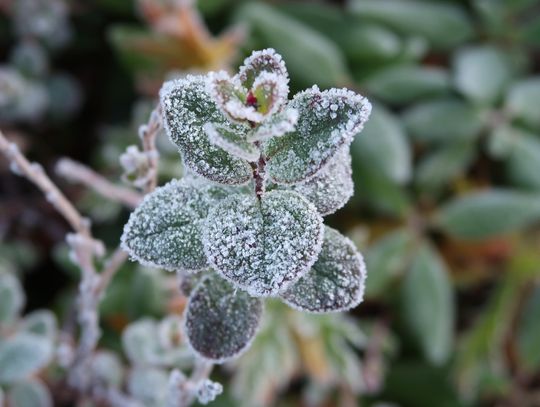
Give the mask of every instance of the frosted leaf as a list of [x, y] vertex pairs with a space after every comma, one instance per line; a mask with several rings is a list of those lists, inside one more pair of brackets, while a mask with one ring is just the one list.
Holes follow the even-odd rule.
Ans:
[[216, 382], [206, 379], [201, 384], [197, 392], [197, 398], [200, 404], [205, 405], [215, 400], [217, 396], [219, 396], [223, 391], [223, 387], [220, 383]]
[[249, 57], [245, 59], [243, 64], [239, 70], [238, 77], [244, 87], [248, 89], [252, 88], [257, 78], [264, 72], [273, 73], [279, 78], [279, 81], [287, 85], [289, 80], [287, 71], [281, 55], [277, 54], [274, 49], [269, 48], [264, 50], [254, 51]]
[[298, 120], [298, 111], [292, 108], [288, 108], [283, 111], [274, 114], [258, 126], [252, 133], [248, 134], [248, 141], [265, 141], [275, 137], [280, 137], [290, 132], [294, 131]]
[[201, 180], [189, 179], [191, 180], [175, 180], [157, 189], [151, 194], [146, 196], [141, 204], [131, 215], [122, 235], [122, 246], [131, 256], [141, 264], [170, 270], [198, 271], [207, 265], [200, 236], [201, 223], [207, 215], [209, 208], [219, 200], [225, 197], [228, 193], [223, 187], [206, 183]]
[[135, 367], [130, 373], [127, 385], [130, 396], [131, 395], [145, 406], [161, 406], [165, 405], [168, 388], [168, 375], [164, 370], [155, 368], [145, 367]]
[[12, 324], [16, 320], [24, 305], [25, 301], [24, 292], [18, 279], [8, 272], [0, 272], [0, 325], [6, 324], [7, 325]]
[[29, 332], [47, 338], [51, 343], [55, 341], [57, 334], [58, 326], [55, 314], [48, 310], [38, 310], [32, 312], [25, 316], [19, 329], [21, 331]]
[[264, 71], [254, 81], [251, 91], [256, 100], [257, 110], [265, 115], [270, 115], [276, 112], [286, 103], [289, 90], [287, 82], [275, 73]]
[[223, 71], [217, 72], [210, 72], [207, 77], [207, 88], [210, 95], [222, 112], [232, 120], [237, 121], [249, 120], [254, 113], [256, 118], [260, 118], [260, 114], [258, 114], [254, 108], [245, 104], [248, 91], [240, 83], [237, 77], [231, 78], [227, 72]]
[[263, 195], [260, 201], [253, 195], [239, 195], [231, 196], [214, 207], [210, 212], [203, 228], [203, 243], [210, 264], [224, 277], [254, 296], [271, 296], [277, 294], [305, 274], [314, 263], [320, 250], [323, 230], [322, 219], [315, 207], [304, 198], [292, 191], [272, 191]]
[[251, 176], [251, 169], [248, 163], [211, 144], [203, 128], [204, 124], [211, 122], [212, 123], [225, 125], [240, 133], [244, 131], [244, 127], [228, 122], [206, 89], [206, 77], [188, 75], [187, 78], [166, 82], [160, 92], [161, 104], [164, 115], [164, 126], [171, 141], [177, 145], [187, 167], [199, 175], [216, 182], [228, 184], [242, 184], [248, 182]]
[[13, 407], [52, 407], [53, 403], [51, 395], [46, 385], [37, 379], [30, 379], [18, 383], [11, 388], [8, 395], [9, 405]]
[[357, 306], [361, 301], [363, 296], [366, 274], [365, 264], [362, 257], [351, 241], [332, 228], [325, 227], [324, 240], [320, 254], [317, 261], [309, 272], [291, 287], [281, 294], [282, 299], [289, 305], [302, 311], [318, 313], [343, 311]]
[[233, 130], [229, 127], [221, 125], [216, 125], [212, 123], [208, 123], [204, 125], [204, 129], [211, 143], [219, 147], [228, 152], [232, 155], [252, 162], [257, 160], [260, 156], [260, 152], [254, 144], [246, 140], [245, 132], [240, 134]]
[[234, 287], [229, 283], [214, 274], [203, 279], [192, 293], [187, 306], [185, 317], [185, 330], [188, 341], [195, 353], [201, 357], [211, 360], [216, 363], [221, 363], [242, 353], [250, 344], [257, 330], [262, 313], [263, 305], [260, 299], [252, 297], [247, 293]]
[[24, 379], [36, 373], [47, 365], [53, 356], [53, 348], [51, 342], [45, 338], [31, 333], [19, 333], [0, 343], [0, 384], [7, 384], [16, 382]]
[[293, 190], [307, 198], [311, 202], [313, 203], [321, 215], [325, 216], [333, 213], [345, 205], [353, 194], [354, 188], [354, 184], [352, 179], [351, 158], [348, 147], [339, 150], [326, 166], [313, 177], [308, 180], [292, 186]]
[[295, 131], [278, 138], [274, 138], [268, 141], [265, 146], [265, 154], [268, 158], [268, 169], [271, 179], [277, 183], [286, 184], [293, 184], [308, 179], [319, 171], [336, 153], [343, 146], [349, 145], [356, 134], [360, 132], [369, 116], [371, 110], [371, 106], [367, 99], [346, 89], [331, 89], [322, 92], [315, 86], [310, 89], [299, 93], [295, 96], [288, 106], [298, 110], [299, 116]]
[[100, 382], [113, 387], [120, 387], [122, 384], [124, 373], [122, 364], [119, 358], [114, 352], [106, 351], [96, 351], [91, 361], [91, 368], [93, 376]]

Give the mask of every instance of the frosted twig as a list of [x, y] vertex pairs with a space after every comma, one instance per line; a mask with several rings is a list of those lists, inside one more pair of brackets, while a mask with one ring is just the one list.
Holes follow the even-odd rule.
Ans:
[[207, 380], [210, 375], [214, 365], [213, 363], [200, 359], [196, 359], [196, 363], [189, 378], [184, 375], [178, 370], [174, 370], [171, 372], [169, 384], [169, 397], [167, 405], [169, 407], [188, 407], [196, 400], [199, 389], [205, 380]]
[[20, 151], [16, 144], [8, 141], [0, 130], [0, 151], [10, 162], [10, 167], [15, 174], [25, 177], [39, 188], [43, 192], [47, 199], [66, 220], [77, 233], [90, 239], [90, 225], [88, 219], [82, 217], [73, 205], [50, 179], [39, 164], [30, 162], [26, 158]]
[[159, 154], [157, 150], [155, 141], [160, 129], [162, 125], [161, 120], [161, 113], [159, 105], [151, 113], [148, 123], [140, 126], [139, 129], [139, 136], [141, 139], [143, 150], [149, 156], [149, 169], [150, 177], [144, 189], [144, 193], [146, 194], [152, 191], [156, 188], [158, 179], [158, 168]]
[[128, 188], [115, 185], [102, 176], [86, 166], [82, 164], [67, 158], [63, 158], [56, 164], [56, 173], [68, 180], [79, 183], [89, 188], [94, 190], [101, 195], [113, 201], [119, 202], [131, 208], [135, 208], [140, 202], [142, 198], [138, 193]]

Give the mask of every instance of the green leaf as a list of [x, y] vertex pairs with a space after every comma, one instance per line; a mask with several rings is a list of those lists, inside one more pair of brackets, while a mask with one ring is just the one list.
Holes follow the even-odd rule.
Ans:
[[275, 137], [280, 137], [295, 130], [298, 119], [298, 111], [291, 108], [287, 108], [282, 111], [274, 114], [263, 122], [248, 135], [248, 141], [265, 141]]
[[223, 187], [205, 183], [201, 180], [187, 179], [173, 181], [158, 189], [146, 197], [136, 210], [132, 213], [122, 235], [122, 247], [136, 260], [142, 264], [173, 271], [178, 270], [197, 271], [207, 266], [207, 261], [203, 251], [200, 234], [201, 223], [205, 219], [210, 208], [221, 199], [229, 194]]
[[23, 381], [18, 383], [9, 390], [8, 399], [11, 407], [53, 407], [53, 401], [50, 393], [47, 387], [40, 381], [35, 379]]
[[236, 157], [252, 162], [256, 161], [260, 155], [260, 151], [256, 148], [254, 144], [246, 140], [245, 134], [236, 131], [228, 127], [221, 125], [215, 125], [212, 123], [208, 123], [203, 126], [210, 142], [226, 151], [230, 154]]
[[470, 18], [460, 6], [448, 3], [407, 0], [349, 0], [348, 5], [352, 13], [367, 20], [384, 24], [403, 34], [425, 37], [431, 44], [437, 47], [452, 47], [469, 39], [473, 34], [473, 27]]
[[468, 195], [456, 198], [441, 208], [435, 219], [436, 224], [446, 232], [457, 238], [466, 239], [483, 239], [516, 231], [521, 229], [540, 219], [540, 196], [533, 195], [509, 190], [497, 189], [475, 192]]
[[315, 207], [304, 198], [292, 191], [272, 191], [263, 195], [260, 200], [250, 195], [232, 195], [211, 210], [204, 227], [203, 236], [204, 249], [213, 268], [225, 278], [255, 296], [272, 296], [285, 289], [306, 273], [316, 260], [322, 245], [323, 231], [322, 219]]
[[300, 87], [310, 86], [315, 83], [323, 87], [330, 87], [340, 83], [344, 83], [349, 77], [343, 55], [336, 45], [325, 36], [269, 6], [258, 2], [247, 2], [237, 11], [237, 20], [249, 24], [252, 34], [261, 40], [267, 46], [272, 46], [282, 55], [287, 62], [288, 69], [295, 83]]
[[415, 177], [415, 182], [418, 187], [425, 191], [438, 191], [447, 186], [450, 181], [464, 174], [467, 168], [474, 156], [474, 150], [472, 145], [468, 142], [459, 142], [441, 146], [421, 159], [417, 167]]
[[457, 89], [469, 99], [474, 102], [482, 104], [491, 104], [499, 100], [505, 88], [509, 83], [513, 75], [513, 69], [510, 61], [507, 55], [500, 50], [492, 46], [475, 46], [461, 49], [457, 52], [454, 58], [453, 63], [455, 74], [455, 81]]
[[298, 184], [293, 185], [291, 189], [303, 196], [309, 201], [314, 204], [320, 214], [324, 216], [331, 214], [335, 212], [346, 204], [353, 194], [354, 190], [354, 185], [352, 180], [351, 157], [348, 148], [344, 148], [335, 155], [326, 167], [317, 173], [313, 178]]
[[540, 367], [540, 353], [538, 350], [538, 345], [540, 342], [540, 324], [538, 324], [538, 317], [540, 314], [540, 287], [537, 285], [526, 302], [519, 323], [517, 337], [517, 351], [522, 365], [532, 372], [536, 370]]
[[184, 162], [190, 169], [199, 175], [216, 182], [228, 184], [245, 184], [251, 177], [251, 168], [246, 161], [232, 156], [222, 149], [211, 144], [203, 128], [206, 123], [220, 124], [229, 127], [240, 134], [245, 133], [245, 127], [228, 122], [207, 91], [206, 84], [208, 78], [201, 76], [194, 76], [188, 75], [187, 78], [166, 82], [160, 92], [161, 105], [164, 113], [164, 126], [170, 139], [178, 147]]
[[409, 142], [405, 134], [402, 126], [398, 119], [386, 109], [380, 105], [376, 105], [360, 136], [356, 137], [351, 146], [351, 151], [354, 159], [370, 167], [372, 171], [377, 171], [383, 176], [395, 183], [402, 184], [406, 182], [410, 179], [412, 167], [412, 160]]
[[266, 74], [271, 74], [276, 75], [277, 80], [286, 83], [289, 81], [287, 69], [281, 55], [277, 54], [274, 49], [264, 49], [266, 50], [255, 51], [247, 58], [244, 61], [243, 65], [239, 68], [238, 77], [243, 86], [247, 89], [251, 89], [256, 86], [257, 80]]
[[157, 331], [157, 324], [154, 320], [147, 318], [129, 324], [122, 333], [122, 342], [124, 351], [130, 361], [135, 365], [149, 366], [154, 364], [156, 360], [156, 356], [158, 352], [159, 346], [156, 333]]
[[34, 374], [46, 366], [53, 356], [53, 350], [52, 343], [47, 339], [37, 335], [29, 333], [20, 333], [11, 337], [0, 343], [0, 365], [3, 369], [0, 369], [0, 383], [4, 384], [8, 384], [20, 381]]
[[42, 336], [53, 343], [55, 340], [57, 335], [58, 327], [57, 321], [55, 316], [50, 310], [38, 310], [26, 315], [22, 322], [20, 330]]
[[376, 241], [369, 249], [366, 254], [366, 261], [369, 272], [369, 277], [366, 282], [366, 297], [371, 298], [378, 298], [385, 294], [392, 282], [407, 269], [412, 258], [410, 252], [413, 246], [414, 237], [408, 230], [397, 230]]
[[123, 379], [124, 373], [122, 363], [119, 357], [114, 352], [106, 351], [97, 351], [92, 358], [91, 369], [96, 379], [108, 386], [119, 388], [123, 383]]
[[332, 228], [325, 227], [323, 245], [317, 260], [309, 272], [281, 294], [282, 300], [293, 308], [303, 311], [318, 313], [336, 312], [343, 311], [356, 307], [362, 300], [365, 284], [366, 270], [363, 258], [351, 241]]
[[432, 143], [455, 142], [459, 140], [471, 140], [477, 137], [484, 124], [485, 117], [482, 111], [471, 106], [457, 99], [445, 98], [421, 103], [413, 106], [405, 111], [403, 118], [406, 128], [414, 140], [424, 143]]
[[161, 406], [165, 405], [168, 389], [169, 378], [166, 372], [160, 369], [147, 367], [137, 367], [132, 370], [129, 376], [127, 385], [129, 392], [135, 399], [139, 401], [145, 406]]
[[271, 139], [265, 144], [264, 151], [268, 160], [267, 169], [272, 180], [281, 184], [294, 184], [312, 177], [333, 157], [342, 146], [348, 146], [356, 134], [361, 131], [370, 114], [371, 106], [367, 100], [354, 92], [343, 89], [332, 89], [322, 92], [316, 86], [295, 95], [289, 106], [299, 111], [299, 118], [295, 131], [289, 133], [282, 137]]
[[538, 136], [529, 132], [510, 126], [498, 126], [490, 138], [490, 151], [493, 156], [503, 159], [505, 163], [505, 168], [507, 176], [513, 185], [519, 186], [535, 190], [540, 190], [540, 149], [540, 140]]
[[190, 345], [196, 354], [215, 363], [220, 363], [237, 356], [248, 348], [258, 328], [262, 313], [263, 306], [261, 300], [250, 296], [245, 292], [237, 289], [229, 283], [214, 275], [202, 280], [191, 295], [187, 306], [185, 318], [185, 331]]
[[24, 305], [25, 299], [23, 290], [17, 278], [9, 272], [0, 272], [0, 325], [9, 325], [14, 323], [22, 309]]
[[538, 113], [537, 105], [540, 100], [540, 77], [532, 77], [518, 82], [511, 87], [506, 99], [506, 109], [508, 109], [509, 114], [531, 127], [536, 129], [540, 129], [540, 116]]
[[450, 75], [445, 69], [434, 67], [430, 67], [407, 65], [398, 65], [389, 67], [378, 71], [366, 79], [363, 84], [368, 91], [376, 97], [387, 103], [398, 105], [408, 104], [415, 101], [429, 97], [442, 95], [449, 93], [451, 86]]
[[425, 357], [432, 363], [438, 365], [445, 363], [448, 359], [452, 350], [454, 331], [454, 302], [451, 284], [448, 277], [448, 272], [444, 263], [435, 250], [425, 244], [418, 251], [414, 257], [410, 268], [405, 277], [402, 288], [402, 305], [404, 320], [412, 335]]

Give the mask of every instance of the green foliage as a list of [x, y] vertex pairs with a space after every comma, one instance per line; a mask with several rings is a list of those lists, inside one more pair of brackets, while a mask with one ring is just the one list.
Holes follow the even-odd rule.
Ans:
[[43, 383], [36, 379], [29, 380], [20, 382], [13, 386], [8, 395], [8, 399], [11, 406], [16, 407], [53, 407], [53, 402], [51, 396], [47, 387]]

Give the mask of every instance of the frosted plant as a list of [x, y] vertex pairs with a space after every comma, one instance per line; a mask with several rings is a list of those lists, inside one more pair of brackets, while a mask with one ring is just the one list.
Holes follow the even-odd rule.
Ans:
[[[214, 363], [220, 363], [238, 355], [248, 347], [255, 335], [263, 310], [263, 298], [277, 297], [298, 310], [315, 313], [344, 311], [358, 305], [362, 298], [366, 273], [363, 259], [351, 241], [335, 230], [323, 225], [323, 216], [333, 213], [347, 202], [353, 192], [349, 146], [354, 136], [360, 132], [370, 113], [371, 106], [365, 98], [346, 89], [319, 90], [316, 85], [288, 99], [288, 74], [281, 57], [273, 49], [253, 52], [234, 77], [223, 71], [202, 76], [190, 76], [165, 83], [160, 94], [164, 126], [170, 139], [178, 148], [188, 175], [180, 180], [175, 180], [149, 194], [132, 214], [124, 229], [122, 245], [132, 258], [143, 264], [178, 272], [198, 281], [191, 292], [184, 318], [186, 340], [195, 354]], [[217, 391], [210, 386], [200, 398], [211, 400]]]

